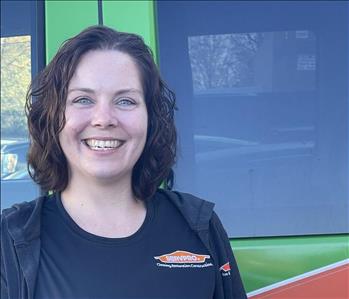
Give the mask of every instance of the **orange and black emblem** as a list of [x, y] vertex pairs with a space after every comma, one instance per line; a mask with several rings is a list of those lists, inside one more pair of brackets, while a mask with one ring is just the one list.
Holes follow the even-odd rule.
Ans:
[[154, 258], [161, 261], [163, 263], [180, 264], [184, 264], [191, 263], [189, 264], [196, 263], [205, 263], [206, 259], [209, 259], [210, 257], [209, 255], [205, 255], [193, 253], [186, 251], [177, 250], [177, 251], [159, 256], [155, 256]]

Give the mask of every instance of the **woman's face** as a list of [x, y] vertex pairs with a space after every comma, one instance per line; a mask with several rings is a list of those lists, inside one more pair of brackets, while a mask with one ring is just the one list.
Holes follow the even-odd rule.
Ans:
[[95, 50], [87, 53], [83, 56], [69, 84], [65, 111], [66, 123], [59, 136], [61, 146], [67, 159], [70, 173], [70, 182], [75, 179], [94, 179], [113, 182], [126, 179], [130, 182], [133, 168], [144, 148], [147, 136], [147, 130], [148, 116], [139, 72], [135, 63], [129, 55], [115, 50]]

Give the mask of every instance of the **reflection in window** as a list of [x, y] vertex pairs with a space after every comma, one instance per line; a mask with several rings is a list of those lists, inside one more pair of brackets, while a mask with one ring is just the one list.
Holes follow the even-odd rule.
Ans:
[[344, 233], [348, 232], [348, 62], [348, 26], [347, 5], [342, 1], [314, 5], [308, 1], [290, 1], [281, 4], [277, 1], [254, 2], [244, 1], [202, 1], [189, 4], [179, 1], [158, 1], [157, 10], [161, 71], [170, 87], [176, 91], [179, 110], [176, 116], [181, 154], [175, 168], [175, 188], [215, 201], [216, 209], [230, 237], [277, 236]]
[[315, 53], [316, 45], [315, 35], [310, 31], [299, 31], [261, 32], [192, 36], [188, 37], [189, 54], [191, 65], [194, 93], [221, 92], [233, 94], [241, 94], [269, 92], [301, 91], [314, 90], [315, 86], [316, 57]]
[[26, 153], [28, 148], [26, 119], [24, 109], [26, 93], [31, 79], [31, 41], [30, 36], [17, 36], [13, 37], [7, 37], [1, 38], [1, 180], [12, 179], [20, 179], [28, 177], [26, 166]]

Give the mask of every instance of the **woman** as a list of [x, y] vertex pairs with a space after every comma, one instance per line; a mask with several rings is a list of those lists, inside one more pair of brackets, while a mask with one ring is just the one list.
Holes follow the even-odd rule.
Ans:
[[104, 26], [94, 26], [87, 29], [64, 43], [48, 66], [41, 72], [33, 83], [27, 97], [27, 113], [31, 143], [28, 160], [32, 178], [46, 191], [54, 191], [34, 201], [17, 205], [2, 213], [1, 290], [2, 298], [75, 298], [246, 298], [235, 260], [226, 234], [213, 209], [213, 204], [186, 194], [170, 191], [172, 168], [176, 154], [176, 135], [174, 119], [175, 96], [162, 81], [149, 49], [138, 35], [118, 32]]

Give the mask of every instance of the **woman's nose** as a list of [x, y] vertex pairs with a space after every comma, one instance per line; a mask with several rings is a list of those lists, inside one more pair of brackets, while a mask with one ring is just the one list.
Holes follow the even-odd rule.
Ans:
[[115, 111], [114, 110], [108, 103], [97, 103], [95, 107], [92, 117], [92, 125], [96, 127], [100, 127], [104, 128], [109, 127], [113, 127], [117, 126], [118, 123]]

